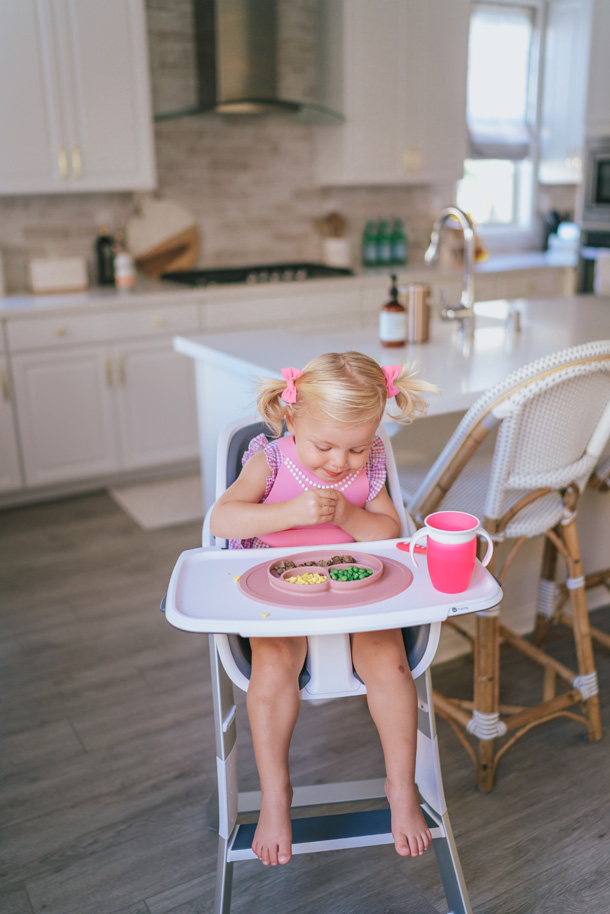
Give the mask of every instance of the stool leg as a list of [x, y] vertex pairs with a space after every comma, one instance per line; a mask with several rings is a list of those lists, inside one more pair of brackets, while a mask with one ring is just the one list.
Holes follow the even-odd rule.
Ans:
[[[544, 544], [538, 591], [537, 610], [533, 639], [533, 643], [538, 646], [542, 646], [547, 638], [553, 617], [556, 588], [557, 547], [547, 535]], [[556, 527], [555, 532], [560, 534]]]
[[[473, 724], [471, 732], [479, 738], [476, 772], [476, 785], [483, 791], [492, 791], [495, 781], [495, 764], [494, 760], [495, 740], [493, 729], [499, 724], [499, 607], [477, 613], [474, 651], [475, 655]], [[476, 729], [482, 724], [486, 732], [483, 737]]]
[[593, 742], [602, 738], [602, 726], [595, 664], [589, 622], [584, 579], [575, 519], [571, 519], [561, 530], [561, 535], [569, 556], [569, 573], [568, 586], [572, 606], [573, 630], [578, 662], [579, 678], [574, 684], [583, 691], [590, 738]]

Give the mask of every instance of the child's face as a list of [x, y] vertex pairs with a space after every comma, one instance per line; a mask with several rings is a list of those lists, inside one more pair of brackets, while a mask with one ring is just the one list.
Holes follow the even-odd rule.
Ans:
[[289, 431], [294, 435], [297, 455], [302, 465], [325, 482], [330, 483], [336, 482], [348, 474], [360, 470], [367, 462], [371, 446], [378, 426], [377, 422], [353, 425], [341, 425], [325, 422], [313, 414], [304, 413], [296, 417], [287, 416], [286, 422]]

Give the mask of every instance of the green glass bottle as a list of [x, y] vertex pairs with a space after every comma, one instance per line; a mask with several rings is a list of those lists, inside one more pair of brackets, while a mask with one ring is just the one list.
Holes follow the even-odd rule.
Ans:
[[403, 219], [395, 219], [391, 234], [391, 249], [392, 265], [403, 266], [407, 264], [407, 251], [408, 239], [404, 227]]
[[392, 255], [391, 234], [390, 225], [388, 220], [384, 219], [380, 221], [377, 236], [377, 262], [379, 266], [389, 266], [392, 262]]
[[374, 267], [378, 265], [377, 252], [377, 228], [376, 223], [372, 220], [368, 220], [365, 225], [362, 236], [362, 248], [361, 255], [363, 267]]

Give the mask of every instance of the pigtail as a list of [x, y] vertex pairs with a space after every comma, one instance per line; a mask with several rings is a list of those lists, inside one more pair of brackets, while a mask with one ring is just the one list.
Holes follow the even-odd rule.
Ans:
[[401, 372], [393, 382], [399, 391], [394, 397], [396, 412], [387, 411], [391, 418], [400, 423], [406, 425], [410, 424], [413, 420], [426, 414], [429, 405], [423, 393], [440, 393], [439, 387], [429, 382], [416, 378], [416, 372], [413, 366], [404, 366]]
[[274, 437], [280, 437], [283, 432], [283, 423], [287, 410], [287, 404], [280, 398], [286, 386], [286, 382], [282, 379], [261, 379], [257, 386], [257, 409], [264, 422], [268, 426]]

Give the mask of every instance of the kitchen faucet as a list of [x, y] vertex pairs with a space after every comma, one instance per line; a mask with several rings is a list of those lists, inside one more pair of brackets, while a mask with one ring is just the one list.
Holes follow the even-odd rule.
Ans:
[[438, 260], [440, 245], [441, 231], [446, 222], [453, 217], [459, 222], [464, 237], [464, 270], [463, 287], [459, 305], [452, 307], [446, 307], [441, 310], [442, 319], [450, 321], [459, 321], [460, 333], [471, 338], [474, 334], [474, 313], [473, 270], [475, 250], [475, 237], [473, 225], [468, 215], [462, 210], [456, 206], [449, 206], [442, 209], [433, 226], [429, 246], [424, 255], [425, 262], [432, 265]]

